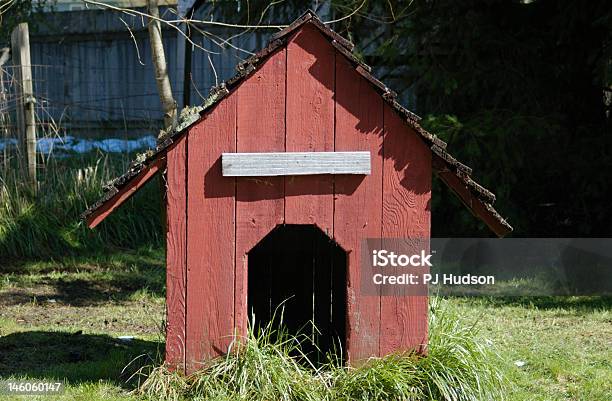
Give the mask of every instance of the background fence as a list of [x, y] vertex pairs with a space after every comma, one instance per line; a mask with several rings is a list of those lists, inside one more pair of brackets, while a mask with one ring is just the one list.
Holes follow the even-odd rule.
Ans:
[[[45, 96], [50, 114], [56, 120], [61, 119], [68, 135], [92, 138], [126, 136], [132, 138], [156, 133], [160, 127], [163, 115], [155, 82], [146, 22], [139, 18], [115, 12], [102, 10], [87, 10], [49, 14], [50, 19], [37, 29], [31, 29], [31, 54], [32, 64], [44, 66]], [[230, 29], [216, 28], [205, 31], [205, 35], [199, 32], [192, 32], [192, 41], [208, 51], [194, 48], [191, 63], [191, 75], [187, 77], [190, 92], [191, 104], [200, 104], [212, 86], [232, 76], [236, 64], [255, 50], [265, 45], [270, 32], [256, 31], [235, 37], [224, 47], [218, 45], [222, 40], [240, 32]], [[163, 39], [169, 74], [175, 99], [182, 105], [184, 68], [181, 58], [179, 35], [175, 29], [163, 26]]]
[[[32, 83], [34, 92], [35, 130], [40, 141], [39, 148], [44, 153], [49, 154], [49, 147], [66, 136], [66, 130], [62, 122], [66, 116], [66, 107], [49, 100], [49, 83], [56, 77], [57, 66], [32, 65]], [[18, 104], [23, 101], [23, 91], [18, 77], [17, 70], [20, 66], [5, 65], [0, 67], [0, 157], [5, 168], [12, 158], [20, 156], [21, 147], [17, 146], [18, 141], [24, 140], [18, 132], [17, 119]]]
[[[37, 145], [39, 165], [57, 149], [81, 152], [98, 148], [107, 151], [127, 151], [155, 145], [155, 137], [161, 126], [163, 114], [156, 86], [146, 23], [142, 19], [107, 10], [83, 10], [45, 14], [45, 20], [30, 25], [30, 50]], [[191, 73], [186, 77], [180, 49], [181, 35], [174, 29], [164, 26], [163, 37], [169, 74], [175, 98], [181, 107], [185, 87], [190, 91], [190, 104], [201, 104], [212, 86], [234, 75], [236, 64], [266, 44], [270, 32], [260, 31], [241, 32], [219, 27], [203, 32], [190, 32], [194, 43], [191, 61]], [[19, 135], [16, 118], [19, 102], [23, 101], [17, 72], [19, 67], [10, 59], [0, 70], [0, 156], [5, 167], [15, 158], [20, 158]], [[222, 41], [233, 35], [227, 44], [219, 46]]]

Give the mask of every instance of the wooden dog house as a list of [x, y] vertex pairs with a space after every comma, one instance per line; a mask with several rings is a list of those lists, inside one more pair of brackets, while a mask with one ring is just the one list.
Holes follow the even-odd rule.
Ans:
[[297, 327], [301, 317], [312, 315], [324, 332], [341, 338], [349, 362], [399, 350], [425, 347], [427, 336], [427, 296], [380, 297], [361, 294], [359, 283], [360, 242], [365, 238], [430, 237], [431, 180], [433, 172], [455, 192], [462, 202], [500, 237], [512, 230], [493, 208], [494, 195], [470, 179], [471, 170], [447, 153], [445, 143], [419, 126], [419, 117], [402, 107], [392, 91], [370, 74], [370, 68], [352, 55], [352, 44], [325, 26], [310, 11], [274, 36], [268, 46], [239, 65], [237, 75], [214, 89], [203, 106], [184, 110], [178, 125], [155, 150], [139, 158], [125, 174], [112, 182], [103, 198], [83, 214], [88, 225], [93, 228], [158, 172], [166, 173], [167, 223], [167, 362], [189, 372], [197, 368], [197, 362], [225, 353], [234, 335], [245, 335], [249, 313], [256, 309], [264, 319], [270, 319], [270, 303], [293, 297], [295, 302], [287, 302], [286, 322]]

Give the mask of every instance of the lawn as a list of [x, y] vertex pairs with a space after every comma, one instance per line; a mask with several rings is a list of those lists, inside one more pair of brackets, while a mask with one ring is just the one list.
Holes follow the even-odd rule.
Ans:
[[[66, 394], [53, 399], [78, 400], [138, 399], [129, 393], [135, 386], [136, 380], [127, 381], [140, 365], [158, 363], [163, 353], [164, 287], [164, 253], [158, 249], [142, 249], [138, 251], [121, 251], [105, 256], [96, 255], [60, 258], [51, 261], [11, 262], [2, 266], [4, 273], [0, 282], [0, 378], [62, 379], [67, 385]], [[612, 393], [612, 299], [592, 298], [515, 298], [511, 299], [457, 298], [445, 300], [446, 306], [462, 317], [462, 325], [478, 325], [483, 341], [498, 349], [508, 382], [507, 400], [609, 400]], [[121, 340], [119, 336], [134, 336], [130, 341]]]
[[[67, 392], [58, 399], [74, 400], [104, 400], [125, 399], [127, 391], [133, 388], [133, 382], [126, 382], [139, 365], [155, 363], [163, 354], [163, 325], [165, 302], [165, 276], [163, 251], [144, 249], [137, 252], [123, 252], [108, 256], [81, 257], [42, 262], [24, 262], [3, 267], [4, 273], [0, 282], [0, 378], [64, 379], [67, 384]], [[132, 341], [120, 340], [119, 336], [134, 336]], [[123, 367], [136, 358], [131, 366], [123, 372]], [[33, 397], [22, 397], [29, 400]]]

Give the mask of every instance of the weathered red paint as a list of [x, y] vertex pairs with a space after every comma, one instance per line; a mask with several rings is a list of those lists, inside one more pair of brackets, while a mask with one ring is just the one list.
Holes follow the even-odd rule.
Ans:
[[357, 361], [378, 354], [379, 346], [380, 314], [380, 300], [378, 296], [366, 296], [361, 294], [361, 278], [360, 271], [361, 245], [364, 238], [381, 238], [382, 228], [381, 224], [383, 164], [382, 157], [383, 133], [383, 100], [344, 58], [337, 54], [336, 59], [335, 151], [350, 151], [361, 150], [370, 151], [372, 156], [371, 175], [365, 176], [335, 176], [334, 238], [338, 244], [348, 251], [347, 304], [347, 348], [349, 361]]
[[[391, 237], [430, 238], [431, 152], [423, 142], [374, 89], [313, 25], [305, 24], [254, 73], [202, 117], [168, 153], [168, 255], [168, 321], [166, 358], [168, 363], [189, 373], [197, 369], [202, 361], [226, 352], [235, 335], [245, 335], [247, 326], [248, 252], [278, 224], [315, 224], [347, 251], [347, 355], [351, 363], [395, 351], [422, 347], [427, 337], [427, 298], [366, 296], [360, 292], [360, 256], [362, 240], [366, 238]], [[320, 176], [245, 178], [222, 177], [220, 158], [222, 152], [335, 151], [369, 150], [372, 158], [372, 173], [367, 176]], [[149, 172], [144, 172], [136, 185], [149, 178]]]
[[[430, 235], [431, 165], [431, 153], [426, 147], [386, 103], [384, 109], [383, 177], [382, 238], [405, 238], [419, 240], [421, 245], [427, 245]], [[381, 296], [380, 354], [384, 355], [399, 350], [424, 348], [427, 341], [427, 315], [428, 305], [426, 296]]]
[[167, 155], [167, 215], [166, 287], [167, 301], [166, 338], [166, 350], [165, 359], [169, 366], [184, 370], [185, 360], [186, 332], [186, 253], [187, 241], [186, 237], [187, 217], [186, 158], [186, 137], [183, 137]]
[[[236, 93], [238, 113], [237, 132], [237, 152], [268, 152], [285, 150], [285, 91], [286, 49], [283, 48], [271, 57], [251, 78], [244, 82]], [[248, 252], [277, 225], [284, 223], [284, 184], [283, 177], [241, 177], [237, 179], [236, 204], [236, 250], [235, 311], [235, 324], [238, 335], [245, 335], [248, 315], [247, 306]]]
[[[287, 46], [287, 79], [286, 136], [285, 140], [287, 152], [312, 151], [333, 151], [334, 135], [334, 90], [335, 50], [317, 29], [308, 24], [294, 35]], [[316, 224], [322, 231], [331, 236], [333, 220], [333, 176], [293, 176], [285, 178], [285, 224]]]
[[87, 217], [86, 222], [89, 228], [94, 228], [99, 224], [109, 215], [133, 195], [162, 169], [165, 163], [165, 159], [161, 158], [145, 168], [136, 178], [132, 180], [119, 192], [93, 213]]
[[220, 155], [224, 152], [236, 152], [236, 94], [232, 94], [216, 107], [196, 125], [191, 128], [188, 134], [187, 162], [188, 166], [187, 187], [187, 264], [186, 368], [188, 373], [197, 369], [202, 361], [223, 354], [231, 343], [234, 326], [235, 217], [235, 203], [236, 179], [221, 176]]
[[471, 193], [456, 175], [450, 172], [441, 171], [437, 174], [453, 191], [456, 195], [468, 208], [475, 216], [479, 216], [484, 223], [497, 235], [501, 237], [507, 233], [507, 227], [501, 224], [499, 220], [495, 218], [482, 202]]
[[[248, 252], [278, 224], [316, 224], [348, 252], [347, 301], [347, 353], [351, 363], [388, 352], [420, 346], [427, 334], [426, 297], [382, 297], [361, 295], [359, 272], [361, 241], [369, 237], [429, 236], [429, 210], [431, 167], [431, 152], [373, 89], [315, 28], [307, 24], [300, 30], [257, 71], [190, 129], [187, 138], [186, 211], [186, 369], [188, 373], [198, 368], [198, 362], [226, 352], [233, 336], [245, 334], [248, 316], [247, 306]], [[310, 176], [300, 177], [234, 178], [222, 176], [218, 160], [222, 152], [267, 152], [284, 151], [341, 151], [370, 150], [372, 157], [372, 174], [367, 176]], [[168, 187], [170, 200], [182, 199], [180, 183]], [[182, 313], [179, 305], [168, 308], [169, 313]], [[180, 360], [180, 353], [171, 351], [172, 361]], [[180, 297], [169, 298], [170, 303], [180, 302]], [[179, 236], [168, 236], [169, 245]]]

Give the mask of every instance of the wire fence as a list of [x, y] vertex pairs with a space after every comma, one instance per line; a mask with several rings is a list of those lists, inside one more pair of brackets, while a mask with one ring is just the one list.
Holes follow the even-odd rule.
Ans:
[[[0, 146], [2, 162], [5, 167], [9, 164], [12, 158], [21, 157], [22, 148], [21, 143], [24, 139], [18, 128], [18, 113], [23, 109], [19, 107], [25, 103], [22, 85], [18, 78], [18, 70], [21, 66], [4, 65], [0, 67]], [[48, 101], [48, 81], [53, 69], [49, 66], [31, 65], [34, 100], [35, 129], [38, 139], [53, 141], [65, 137], [65, 129], [62, 124], [62, 118], [64, 110]]]
[[[71, 69], [64, 66], [35, 64], [31, 65], [36, 139], [37, 139], [36, 156], [38, 168], [43, 168], [48, 164], [51, 157], [93, 151], [129, 153], [141, 149], [154, 147], [156, 143], [155, 137], [160, 121], [147, 114], [133, 115], [126, 112], [123, 103], [128, 103], [129, 97], [119, 97], [105, 106], [100, 103], [109, 100], [100, 96], [105, 88], [93, 88], [100, 83], [66, 79], [66, 71]], [[22, 113], [25, 100], [18, 70], [23, 66], [3, 65], [0, 69], [0, 173], [0, 177], [24, 164], [24, 132], [20, 132], [18, 113]], [[70, 101], [70, 93], [57, 90], [63, 87], [71, 89], [78, 85], [85, 86], [85, 91], [77, 91], [82, 101]], [[135, 135], [129, 132], [135, 127], [143, 127], [142, 131]], [[146, 112], [152, 114], [157, 112], [153, 104]], [[133, 86], [124, 89], [128, 92], [132, 91], [136, 97], [136, 90]], [[91, 98], [87, 96], [88, 87], [94, 93]], [[157, 100], [157, 93], [152, 93], [153, 100]], [[98, 134], [88, 135], [92, 130]]]
[[[122, 24], [117, 32], [109, 28], [117, 24], [117, 14], [83, 13], [67, 16], [60, 13], [52, 16], [56, 19], [66, 17], [66, 24], [49, 24], [53, 28], [33, 29], [30, 38], [31, 65], [38, 155], [37, 160], [40, 166], [50, 156], [68, 148], [80, 153], [97, 149], [114, 152], [129, 152], [139, 148], [155, 146], [154, 140], [162, 125], [163, 114], [157, 90], [148, 34], [143, 27], [134, 26], [133, 37]], [[168, 70], [175, 98], [180, 105], [185, 97], [183, 91], [188, 90], [191, 104], [202, 104], [211, 87], [233, 76], [236, 64], [265, 45], [271, 32], [255, 31], [239, 35], [220, 29], [204, 33], [193, 32], [192, 39], [194, 43], [189, 74], [182, 63], [185, 53], [180, 53], [179, 37], [175, 30], [165, 29], [163, 38]], [[5, 165], [13, 159], [20, 159], [22, 139], [17, 127], [18, 105], [24, 101], [17, 74], [19, 66], [13, 66], [10, 61], [0, 67], [0, 157]], [[226, 44], [220, 45], [219, 38], [230, 38]]]

